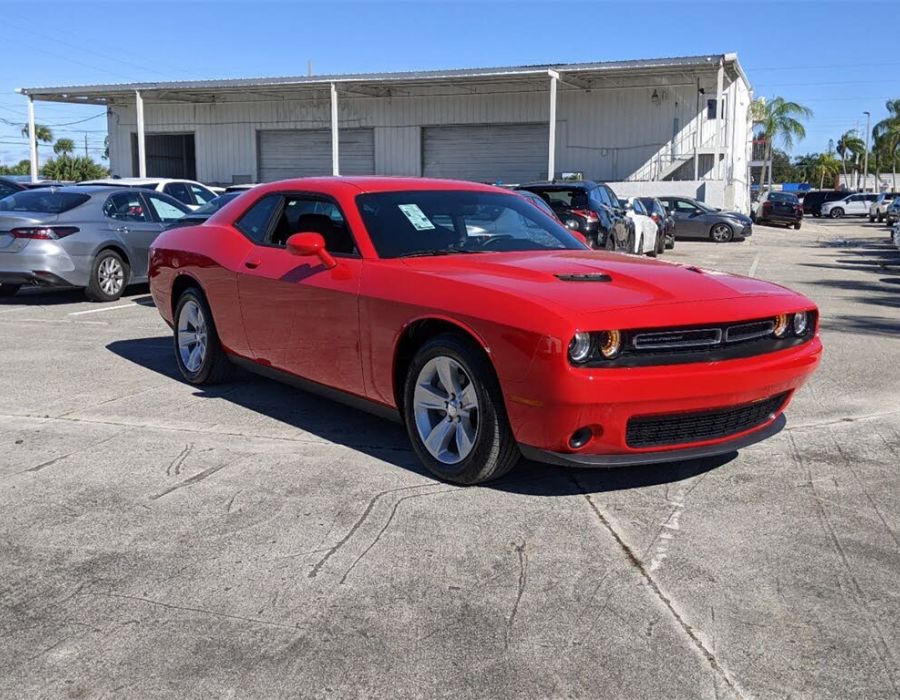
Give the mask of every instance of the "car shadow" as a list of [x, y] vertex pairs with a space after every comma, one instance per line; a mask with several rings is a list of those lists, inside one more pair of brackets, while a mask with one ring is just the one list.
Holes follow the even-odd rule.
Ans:
[[[14, 297], [0, 298], [0, 306], [50, 306], [81, 303], [88, 301], [83, 289], [66, 287], [60, 288], [24, 287]], [[146, 306], [153, 306], [152, 297], [148, 294], [149, 286], [145, 283], [128, 286], [120, 299], [130, 301]]]
[[[399, 424], [239, 369], [233, 382], [196, 390], [195, 397], [227, 401], [333, 443], [342, 445], [425, 477], [432, 477], [421, 464], [411, 447], [404, 428]], [[571, 469], [545, 465], [523, 459], [509, 475], [483, 487], [517, 494], [536, 496], [556, 496], [624, 490], [680, 481], [713, 470], [733, 460], [737, 452], [716, 457], [654, 465], [608, 469]], [[114, 341], [106, 346], [109, 351], [122, 358], [174, 381], [182, 382], [172, 354], [172, 339], [168, 336]]]

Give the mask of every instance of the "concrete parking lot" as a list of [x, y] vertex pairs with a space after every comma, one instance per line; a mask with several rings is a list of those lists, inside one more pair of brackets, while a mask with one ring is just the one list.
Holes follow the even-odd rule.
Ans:
[[665, 258], [781, 282], [810, 296], [821, 306], [824, 364], [788, 410], [788, 429], [769, 441], [720, 459], [614, 471], [567, 470], [525, 463], [497, 485], [464, 489], [438, 483], [421, 470], [400, 427], [269, 381], [247, 377], [214, 390], [199, 390], [177, 380], [168, 331], [143, 287], [112, 305], [89, 304], [78, 292], [28, 292], [0, 305], [0, 694], [9, 697], [197, 696], [486, 697], [897, 697], [900, 683], [900, 254], [889, 246], [885, 228], [856, 220], [806, 221], [801, 231], [761, 227], [744, 243], [680, 242]]

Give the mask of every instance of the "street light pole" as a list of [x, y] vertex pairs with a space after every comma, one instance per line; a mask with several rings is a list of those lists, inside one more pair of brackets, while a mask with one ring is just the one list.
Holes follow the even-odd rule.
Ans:
[[863, 113], [867, 116], [866, 127], [866, 139], [865, 144], [864, 167], [863, 192], [867, 191], [868, 173], [869, 138], [870, 130], [870, 112], [866, 111]]

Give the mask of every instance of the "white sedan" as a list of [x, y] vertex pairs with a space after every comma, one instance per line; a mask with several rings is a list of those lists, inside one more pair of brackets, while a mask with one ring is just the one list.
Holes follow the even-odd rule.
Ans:
[[206, 204], [218, 195], [208, 187], [196, 181], [179, 179], [149, 177], [145, 178], [130, 177], [126, 178], [106, 178], [81, 182], [78, 185], [96, 185], [130, 187], [151, 190], [164, 193], [183, 203], [189, 208], [194, 210]]
[[635, 245], [633, 250], [627, 251], [635, 254], [656, 257], [660, 248], [659, 242], [660, 231], [658, 225], [650, 216], [640, 199], [635, 197], [631, 197], [625, 200], [620, 200], [620, 204], [626, 211], [627, 216], [633, 220], [635, 225]]

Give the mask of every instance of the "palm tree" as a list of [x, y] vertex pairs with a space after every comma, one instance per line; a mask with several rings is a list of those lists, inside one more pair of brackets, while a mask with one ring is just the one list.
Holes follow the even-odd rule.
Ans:
[[900, 99], [886, 101], [886, 107], [890, 116], [874, 125], [872, 133], [876, 148], [885, 152], [892, 162], [893, 190], [896, 191], [897, 162], [897, 150], [900, 143]]
[[[800, 140], [806, 137], [805, 129], [800, 120], [809, 118], [813, 116], [812, 110], [798, 103], [785, 100], [781, 97], [776, 97], [769, 101], [764, 98], [757, 98], [751, 105], [751, 116], [754, 122], [762, 127], [760, 133], [765, 139], [765, 156], [762, 174], [760, 182], [761, 188], [766, 179], [766, 163], [770, 161], [774, 140], [779, 139], [785, 151], [791, 149], [795, 139]], [[771, 182], [771, 170], [768, 178]]]
[[[38, 154], [38, 143], [49, 143], [53, 142], [54, 138], [52, 130], [46, 125], [36, 123], [34, 126], [35, 140], [35, 146], [36, 154]], [[29, 129], [27, 124], [21, 129], [22, 136], [29, 138]]]
[[57, 140], [53, 147], [54, 153], [61, 156], [67, 156], [75, 150], [75, 145], [73, 139], [62, 138]]
[[819, 154], [815, 159], [813, 170], [813, 174], [819, 177], [819, 189], [824, 188], [824, 182], [826, 177], [830, 177], [833, 183], [834, 178], [841, 172], [841, 164], [835, 156], [831, 152], [823, 154]]
[[837, 152], [841, 157], [841, 163], [845, 181], [849, 185], [849, 181], [846, 164], [847, 156], [851, 155], [856, 163], [858, 163], [859, 157], [865, 153], [865, 143], [854, 128], [844, 133], [838, 141], [836, 147]]

